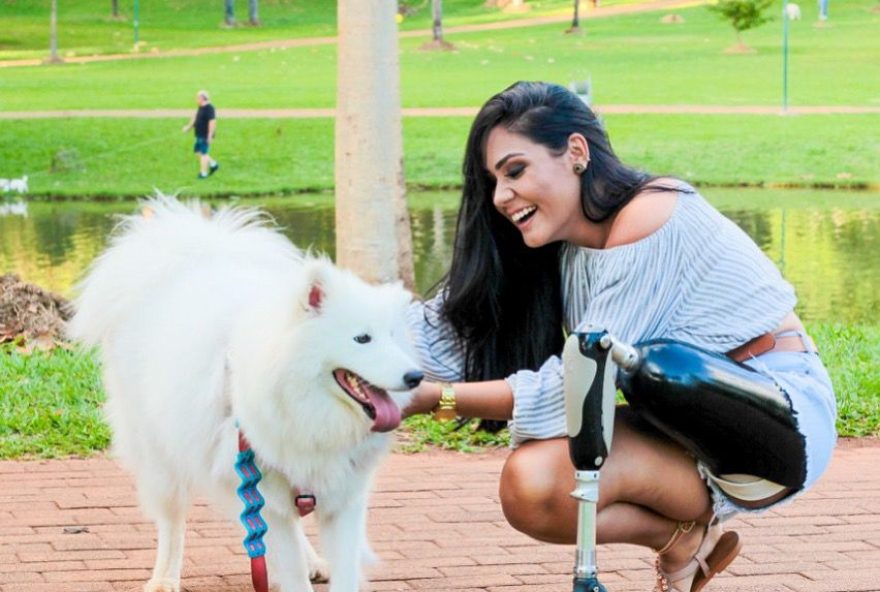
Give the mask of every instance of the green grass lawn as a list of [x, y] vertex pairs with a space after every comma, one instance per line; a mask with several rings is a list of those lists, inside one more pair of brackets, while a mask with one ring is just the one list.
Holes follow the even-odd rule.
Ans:
[[[778, 21], [743, 34], [747, 43], [758, 50], [754, 55], [724, 55], [723, 50], [734, 43], [733, 30], [702, 6], [678, 11], [686, 20], [680, 25], [661, 25], [658, 13], [636, 14], [588, 22], [589, 33], [583, 37], [565, 36], [557, 25], [449, 36], [459, 49], [458, 53], [431, 53], [416, 51], [416, 41], [404, 40], [401, 58], [404, 104], [426, 106], [437, 103], [438, 94], [454, 105], [480, 105], [488, 94], [509, 84], [510, 78], [550, 80], [564, 84], [591, 76], [596, 104], [634, 104], [781, 105], [782, 95], [781, 29]], [[856, 0], [834, 28], [816, 29], [808, 22], [798, 22], [792, 27], [790, 55], [789, 90], [792, 105], [832, 104], [880, 105], [880, 64], [874, 57], [880, 54], [880, 37], [870, 34], [880, 23], [880, 15], [870, 15], [866, 9], [869, 2]], [[418, 89], [432, 90], [422, 94]]]
[[52, 353], [38, 352], [32, 355], [17, 354], [10, 345], [0, 347], [0, 442], [0, 458], [15, 458], [23, 456], [54, 457], [73, 455], [86, 455], [102, 450], [108, 445], [110, 432], [102, 417], [100, 408], [104, 398], [98, 367], [94, 356], [57, 348]]
[[[333, 120], [329, 118], [272, 120], [268, 119], [220, 120], [214, 154], [222, 165], [220, 172], [206, 181], [197, 181], [192, 135], [179, 132], [184, 119], [74, 119], [5, 121], [0, 128], [0, 147], [7, 147], [0, 169], [0, 176], [15, 177], [28, 173], [31, 195], [116, 198], [149, 194], [156, 188], [185, 195], [216, 196], [299, 192], [332, 189], [334, 181]], [[654, 173], [673, 174], [700, 185], [781, 185], [855, 187], [880, 186], [880, 170], [876, 165], [880, 147], [880, 134], [864, 133], [878, 118], [870, 115], [765, 116], [611, 115], [605, 118], [614, 145], [622, 160]], [[469, 118], [404, 118], [405, 176], [411, 188], [459, 186], [461, 162]]]
[[[109, 431], [100, 411], [104, 396], [94, 355], [77, 350], [57, 349], [50, 353], [38, 352], [32, 355], [22, 355], [5, 345], [0, 352], [0, 458], [84, 456], [104, 450], [109, 443]], [[849, 437], [880, 436], [880, 377], [876, 371], [880, 364], [880, 326], [847, 326], [814, 323], [807, 327], [815, 339], [835, 385], [839, 410], [837, 425], [840, 435]], [[473, 423], [455, 432], [451, 423], [439, 424], [425, 415], [406, 419], [401, 440], [404, 451], [417, 451], [431, 445], [466, 451], [487, 446], [503, 446], [509, 442], [506, 432], [494, 435], [473, 431]]]
[[[335, 35], [335, 2], [292, 0], [262, 0], [259, 4], [262, 27], [243, 26], [234, 28], [224, 28], [224, 3], [207, 0], [164, 0], [160, 2], [139, 1], [138, 40], [143, 43], [141, 51], [163, 50], [256, 42], [280, 38]], [[131, 52], [134, 44], [133, 1], [120, 1], [120, 18], [114, 19], [111, 12], [111, 2], [102, 0], [63, 0], [58, 7], [59, 53], [64, 56]], [[47, 56], [49, 44], [49, 3], [30, 0], [0, 0], [0, 18], [11, 25], [0, 36], [0, 59], [21, 59]], [[238, 1], [235, 15], [240, 23], [247, 23], [247, 3]]]
[[809, 324], [808, 329], [816, 341], [836, 389], [838, 405], [838, 432], [844, 436], [880, 436], [880, 340], [880, 326], [847, 326], [831, 324]]
[[[782, 105], [782, 62], [778, 21], [745, 33], [746, 41], [759, 50], [753, 55], [725, 55], [722, 50], [733, 43], [732, 28], [701, 6], [679, 11], [687, 19], [680, 25], [661, 25], [658, 12], [601, 19], [589, 24], [588, 36], [567, 36], [559, 25], [449, 35], [458, 50], [451, 52], [421, 51], [424, 38], [406, 38], [401, 41], [401, 91], [403, 106], [476, 106], [517, 79], [541, 79], [562, 83], [592, 77], [596, 104], [633, 104]], [[332, 107], [335, 103], [336, 45], [319, 46], [171, 58], [5, 69], [0, 77], [0, 110], [162, 108], [191, 108], [195, 89], [210, 88], [217, 108]], [[836, 10], [833, 27], [818, 29], [805, 20], [792, 24], [789, 94], [791, 105], [880, 105], [880, 36], [874, 34], [880, 24], [880, 14], [869, 13], [872, 0], [857, 0]]]
[[[75, 119], [4, 121], [0, 129], [0, 177], [31, 176], [31, 191], [38, 195], [120, 196], [141, 195], [155, 188], [208, 195], [279, 193], [332, 188], [333, 120], [222, 120], [223, 108], [332, 107], [335, 103], [335, 45], [305, 47], [159, 59], [0, 69], [0, 111], [59, 109], [192, 109], [195, 89], [209, 88], [221, 113], [216, 154], [225, 163], [221, 175], [196, 186], [189, 139], [177, 131], [183, 119]], [[732, 28], [701, 6], [677, 11], [686, 18], [682, 25], [663, 25], [657, 12], [584, 21], [589, 33], [584, 36], [565, 35], [560, 24], [451, 35], [456, 52], [421, 51], [422, 38], [404, 38], [401, 43], [402, 103], [408, 107], [476, 106], [517, 79], [543, 79], [561, 83], [591, 77], [598, 111], [606, 104], [780, 105], [782, 95], [779, 21], [746, 33], [746, 41], [760, 50], [753, 55], [726, 55], [721, 51], [733, 42]], [[609, 115], [606, 119], [615, 145], [623, 159], [651, 171], [676, 174], [699, 184], [782, 184], [855, 187], [879, 186], [880, 115], [791, 116], [703, 116]], [[809, 18], [791, 24], [790, 104], [880, 106], [880, 36], [874, 35], [880, 16], [869, 11], [875, 0], [856, 0], [836, 8], [831, 27], [815, 28]], [[405, 152], [407, 182], [422, 187], [458, 185], [461, 154], [469, 121], [465, 118], [406, 119]], [[164, 11], [158, 20], [184, 42], [201, 31], [192, 19], [196, 0], [178, 0], [150, 10]], [[486, 10], [458, 0], [444, 4], [451, 21], [484, 18]], [[51, 171], [54, 156], [65, 149], [74, 155], [74, 171]], [[262, 6], [268, 22], [273, 10], [288, 12], [304, 2], [275, 0]], [[64, 5], [86, 22], [96, 7], [82, 0]], [[332, 22], [334, 15], [325, 7], [307, 11], [313, 22]], [[536, 5], [535, 11], [564, 11], [568, 2]], [[21, 18], [44, 18], [43, 8], [23, 12]], [[6, 11], [10, 0], [0, 0]]]
[[[248, 26], [247, 2], [236, 2], [236, 18], [240, 26], [229, 28], [224, 25], [223, 3], [212, 0], [164, 0], [160, 2], [140, 1], [138, 35], [142, 51], [183, 49], [336, 34], [336, 3], [325, 0], [260, 0], [259, 5], [260, 27]], [[58, 14], [59, 49], [62, 55], [84, 55], [131, 52], [134, 43], [133, 2], [120, 2], [118, 18], [113, 18], [109, 0], [65, 0], [59, 3]], [[11, 24], [0, 35], [0, 60], [46, 57], [49, 44], [49, 3], [32, 0], [0, 0], [0, 20]], [[569, 15], [572, 10], [570, 0], [532, 0], [530, 11], [520, 14], [485, 7], [483, 2], [472, 0], [444, 0], [444, 27], [558, 14]], [[426, 29], [431, 27], [430, 1], [413, 0], [405, 2], [407, 15], [400, 24], [400, 30]], [[604, 0], [603, 6], [640, 3], [645, 0]], [[587, 2], [583, 2], [582, 16], [588, 16]]]

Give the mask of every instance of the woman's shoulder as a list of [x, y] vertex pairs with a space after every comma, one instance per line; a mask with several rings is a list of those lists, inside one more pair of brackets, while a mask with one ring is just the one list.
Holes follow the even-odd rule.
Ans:
[[674, 214], [682, 191], [694, 191], [681, 181], [673, 178], [662, 178], [654, 179], [617, 212], [611, 225], [605, 247], [610, 248], [635, 243], [653, 234], [662, 228]]

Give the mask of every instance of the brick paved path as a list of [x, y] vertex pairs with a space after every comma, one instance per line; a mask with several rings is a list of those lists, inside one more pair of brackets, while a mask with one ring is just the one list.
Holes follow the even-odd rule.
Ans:
[[[569, 592], [573, 547], [540, 544], [514, 532], [503, 519], [495, 489], [504, 454], [469, 456], [451, 453], [430, 453], [408, 456], [395, 454], [381, 471], [369, 514], [369, 532], [383, 565], [371, 570], [374, 591], [490, 592]], [[0, 462], [0, 592], [100, 592], [137, 590], [148, 577], [153, 559], [154, 529], [138, 512], [131, 479], [110, 460], [102, 459], [35, 462]], [[832, 592], [879, 591], [880, 583], [880, 442], [858, 440], [843, 443], [836, 453], [832, 468], [816, 489], [794, 503], [759, 517], [737, 518], [734, 523], [746, 543], [742, 554], [725, 574], [716, 578], [706, 592]], [[240, 547], [238, 530], [201, 503], [190, 516], [183, 586], [191, 592], [249, 592], [246, 560]], [[652, 586], [651, 554], [633, 546], [614, 545], [600, 548], [599, 560], [609, 592], [647, 592]]]

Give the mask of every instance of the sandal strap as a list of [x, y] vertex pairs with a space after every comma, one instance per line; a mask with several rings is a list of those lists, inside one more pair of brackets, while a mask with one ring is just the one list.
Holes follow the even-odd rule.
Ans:
[[[702, 578], [702, 582], [697, 589], [702, 589], [706, 581], [720, 571], [717, 564], [721, 562], [716, 560], [716, 565], [710, 566], [708, 562], [710, 556], [722, 539], [723, 531], [718, 523], [712, 523], [706, 527], [706, 533], [697, 551], [690, 561], [681, 569], [672, 573], [665, 573], [660, 566], [660, 552], [655, 558], [655, 567], [657, 576], [655, 592], [686, 592], [692, 589], [696, 578]], [[738, 552], [737, 547], [731, 556], [727, 559], [722, 568], [728, 564]], [[673, 544], [681, 537], [681, 533], [677, 529], [673, 536], [676, 540]], [[672, 545], [668, 543], [662, 551], [667, 551]], [[685, 590], [679, 587], [682, 583], [688, 586]]]
[[656, 549], [657, 555], [655, 560], [656, 580], [655, 592], [674, 592], [679, 589], [673, 585], [680, 581], [685, 580], [690, 581], [688, 578], [694, 574], [701, 567], [699, 563], [693, 559], [683, 568], [673, 573], [667, 573], [662, 570], [660, 564], [660, 557], [676, 545], [684, 535], [691, 532], [695, 525], [695, 521], [689, 521], [685, 522], [678, 522], [675, 530], [668, 541], [661, 548]]
[[[696, 558], [691, 559], [687, 565], [678, 571], [671, 573], [666, 573], [659, 569], [659, 558], [657, 558], [656, 562], [658, 569], [667, 580], [671, 583], [677, 582], [695, 574], [697, 571], [701, 569], [701, 563], [706, 564]], [[704, 572], [704, 573], [708, 573], [708, 566]]]
[[656, 549], [657, 555], [662, 555], [670, 550], [682, 537], [684, 535], [691, 532], [695, 525], [695, 521], [689, 521], [685, 522], [678, 522], [675, 530], [668, 541], [660, 549]]
[[696, 568], [697, 566], [704, 575], [708, 575], [710, 570], [708, 563], [706, 561], [706, 557], [698, 555], [691, 560], [696, 563]]
[[703, 539], [693, 559], [697, 562], [703, 575], [709, 575], [710, 569], [707, 560], [709, 555], [718, 543], [723, 532], [719, 523], [712, 523], [707, 526]]
[[676, 585], [682, 581], [690, 583], [694, 579], [689, 576], [694, 575], [700, 567], [693, 559], [682, 569], [670, 574], [664, 572], [660, 566], [660, 560], [658, 555], [655, 560], [656, 582], [654, 592], [679, 592], [681, 589]]

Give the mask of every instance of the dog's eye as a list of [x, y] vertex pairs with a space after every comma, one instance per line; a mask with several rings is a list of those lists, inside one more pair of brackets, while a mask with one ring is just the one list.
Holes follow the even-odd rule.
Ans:
[[371, 342], [372, 338], [369, 334], [364, 334], [354, 337], [355, 341], [360, 344], [365, 344]]

